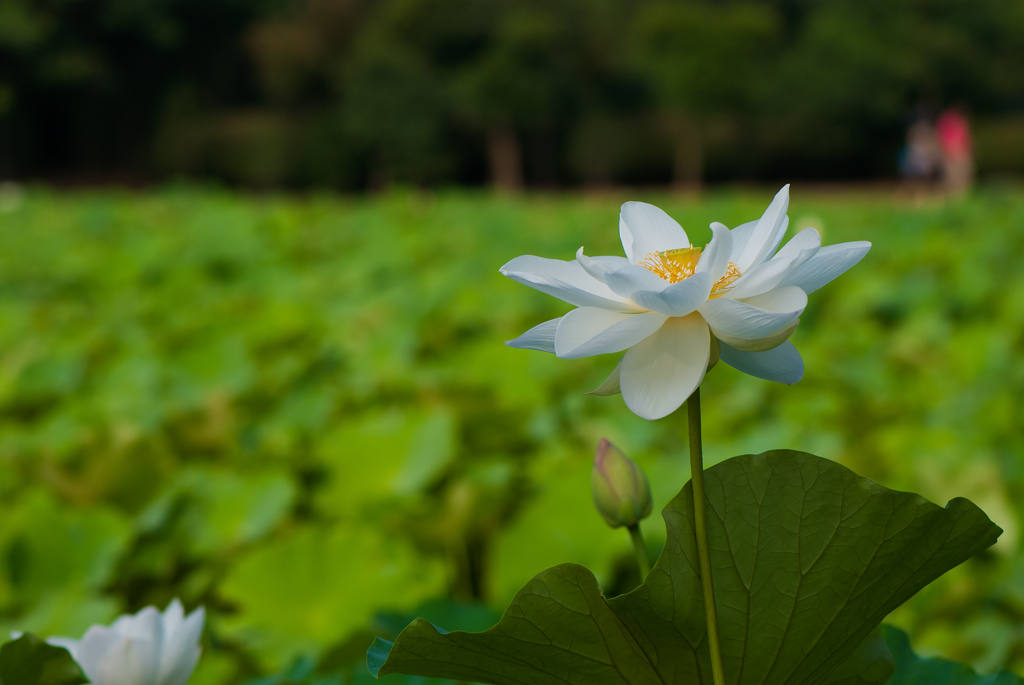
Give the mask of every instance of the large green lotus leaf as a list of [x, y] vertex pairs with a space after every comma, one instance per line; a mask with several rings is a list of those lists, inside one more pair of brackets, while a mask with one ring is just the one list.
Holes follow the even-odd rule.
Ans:
[[368, 503], [415, 495], [432, 482], [448, 466], [455, 455], [457, 428], [454, 415], [442, 408], [421, 412], [393, 410], [361, 416], [340, 424], [321, 438], [318, 455], [329, 473], [328, 483], [318, 493], [317, 504], [326, 513], [341, 515], [352, 515]]
[[401, 633], [393, 647], [378, 638], [368, 654], [368, 664], [375, 675], [401, 673], [498, 684], [587, 682], [602, 683], [659, 683], [657, 672], [643, 649], [605, 600], [593, 575], [584, 566], [564, 564], [543, 572], [530, 581], [515, 598], [498, 625], [483, 633], [445, 632], [419, 618]]
[[5, 560], [0, 566], [0, 606], [32, 606], [54, 594], [97, 591], [109, 582], [129, 542], [131, 531], [127, 520], [115, 510], [97, 506], [87, 509], [75, 508], [61, 503], [46, 491], [34, 489], [0, 518], [0, 557]]
[[884, 639], [880, 629], [876, 628], [868, 638], [834, 671], [833, 671], [823, 685], [870, 685], [884, 682], [893, 673], [893, 658]]
[[0, 685], [80, 685], [88, 682], [81, 670], [66, 649], [50, 645], [34, 635], [26, 634], [13, 641], [7, 643], [0, 647]]
[[[731, 458], [706, 470], [710, 545], [726, 677], [729, 684], [844, 685], [881, 685], [892, 672], [875, 630], [885, 615], [941, 574], [994, 543], [1001, 531], [971, 502], [958, 498], [942, 509], [917, 495], [889, 490], [833, 462], [806, 453], [777, 451]], [[711, 672], [692, 518], [692, 491], [689, 484], [663, 511], [669, 536], [665, 550], [643, 585], [629, 594], [606, 601], [590, 571], [568, 563], [543, 572], [520, 591], [497, 626], [483, 633], [443, 632], [419, 619], [400, 634], [393, 647], [379, 640], [368, 654], [371, 671], [473, 680], [500, 685], [518, 683], [711, 683]]]
[[968, 666], [955, 662], [938, 658], [920, 658], [913, 652], [907, 635], [900, 629], [885, 624], [881, 628], [884, 638], [895, 659], [895, 671], [887, 685], [1024, 685], [1024, 679], [1006, 670], [987, 676], [981, 676]]
[[227, 554], [242, 545], [254, 542], [273, 530], [291, 510], [295, 496], [295, 486], [286, 474], [273, 471], [241, 474], [236, 472], [205, 467], [191, 467], [180, 472], [171, 487], [144, 512], [139, 521], [139, 528], [150, 534], [160, 531], [175, 536], [177, 544], [196, 558]]
[[0, 635], [7, 635], [18, 632], [23, 632], [42, 635], [82, 636], [93, 624], [110, 624], [123, 610], [122, 605], [114, 598], [96, 591], [69, 586], [51, 592], [30, 607], [27, 612], [17, 615], [9, 615], [0, 621]]

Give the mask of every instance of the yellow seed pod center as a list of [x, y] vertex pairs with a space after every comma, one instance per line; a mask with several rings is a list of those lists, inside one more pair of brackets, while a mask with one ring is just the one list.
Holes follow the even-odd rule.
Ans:
[[700, 247], [689, 246], [689, 247], [659, 252], [648, 253], [638, 264], [671, 283], [677, 283], [693, 275], [700, 258], [702, 250]]
[[[638, 264], [670, 283], [677, 283], [693, 275], [700, 260], [703, 248], [690, 246], [689, 247], [659, 252], [648, 253]], [[729, 291], [742, 274], [736, 264], [730, 260], [724, 275], [713, 284], [710, 298], [719, 297]]]

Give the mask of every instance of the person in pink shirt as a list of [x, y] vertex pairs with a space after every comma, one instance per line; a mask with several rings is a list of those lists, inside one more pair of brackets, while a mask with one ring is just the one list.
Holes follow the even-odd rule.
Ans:
[[936, 120], [935, 132], [942, 155], [943, 184], [949, 192], [959, 193], [966, 191], [972, 184], [974, 172], [973, 146], [969, 123], [963, 109], [958, 106], [952, 106], [943, 111]]

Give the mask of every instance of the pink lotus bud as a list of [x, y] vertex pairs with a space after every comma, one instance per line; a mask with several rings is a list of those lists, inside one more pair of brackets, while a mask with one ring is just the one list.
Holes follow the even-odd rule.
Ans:
[[650, 514], [653, 506], [649, 484], [646, 476], [639, 466], [627, 457], [606, 439], [602, 438], [598, 446], [592, 471], [592, 493], [597, 510], [609, 525], [613, 527], [625, 526], [631, 527]]

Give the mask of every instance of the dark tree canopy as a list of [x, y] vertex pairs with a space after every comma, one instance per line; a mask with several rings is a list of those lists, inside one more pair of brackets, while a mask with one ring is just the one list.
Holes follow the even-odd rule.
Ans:
[[1013, 171], [1012, 141], [1024, 141], [1024, 51], [1024, 5], [996, 0], [885, 1], [727, 0], [376, 0], [0, 0], [0, 176], [20, 179], [149, 181], [175, 177], [214, 178], [254, 186], [320, 186], [352, 190], [396, 183], [427, 185], [496, 183], [508, 188], [586, 183], [661, 183], [790, 177], [857, 178], [891, 174], [908, 119], [915, 111], [965, 104], [978, 126], [982, 170]]

